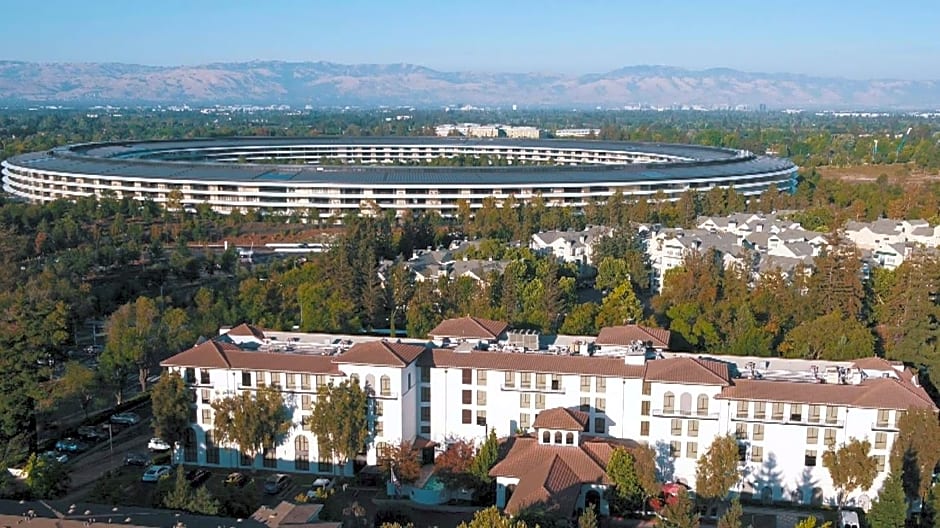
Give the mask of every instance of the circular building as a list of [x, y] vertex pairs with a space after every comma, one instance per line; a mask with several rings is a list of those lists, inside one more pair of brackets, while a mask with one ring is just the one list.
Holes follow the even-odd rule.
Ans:
[[485, 199], [528, 201], [540, 196], [546, 205], [579, 208], [596, 201], [603, 201], [618, 191], [626, 197], [652, 199], [661, 191], [667, 200], [675, 200], [686, 190], [706, 191], [715, 187], [731, 187], [745, 195], [756, 195], [775, 185], [780, 191], [792, 191], [798, 168], [786, 159], [759, 156], [747, 151], [689, 145], [557, 140], [459, 139], [432, 137], [356, 138], [256, 138], [212, 139], [78, 144], [12, 157], [2, 163], [3, 190], [31, 202], [92, 196], [129, 197], [187, 209], [203, 203], [222, 213], [256, 209], [275, 214], [299, 214], [313, 218], [338, 218], [352, 212], [428, 210], [452, 217], [460, 207], [481, 208]]

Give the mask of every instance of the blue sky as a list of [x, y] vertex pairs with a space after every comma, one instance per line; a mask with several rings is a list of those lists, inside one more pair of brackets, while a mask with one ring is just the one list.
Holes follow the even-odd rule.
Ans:
[[51, 62], [116, 62], [169, 65], [274, 59], [292, 61], [321, 60], [345, 63], [413, 63], [444, 70], [581, 73], [602, 72], [629, 65], [660, 64], [696, 69], [727, 67], [748, 71], [785, 72], [858, 78], [940, 79], [940, 3], [936, 0], [883, 1], [845, 0], [738, 1], [734, 0], [591, 1], [465, 0], [135, 0], [9, 0], [3, 2], [0, 59]]

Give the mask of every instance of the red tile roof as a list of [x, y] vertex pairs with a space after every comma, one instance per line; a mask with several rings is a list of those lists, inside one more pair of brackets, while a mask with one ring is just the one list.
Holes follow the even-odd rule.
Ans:
[[589, 375], [628, 378], [641, 378], [644, 371], [644, 365], [627, 365], [622, 358], [556, 355], [536, 353], [531, 354], [485, 351], [458, 352], [450, 349], [434, 349], [421, 359], [422, 365], [445, 368], [473, 368], [509, 371]]
[[264, 334], [260, 329], [246, 323], [243, 323], [230, 329], [226, 334], [229, 334], [237, 336], [250, 336], [262, 341], [266, 338]]
[[346, 352], [334, 358], [335, 363], [344, 363], [378, 365], [398, 367], [409, 365], [421, 356], [427, 350], [425, 346], [405, 343], [395, 343], [382, 340], [378, 341], [361, 342], [354, 345]]
[[589, 418], [588, 414], [582, 411], [563, 408], [555, 408], [546, 410], [537, 413], [533, 426], [536, 429], [547, 429], [573, 431], [578, 431], [583, 432], [588, 424]]
[[508, 323], [469, 316], [464, 317], [449, 319], [443, 321], [436, 327], [428, 333], [429, 336], [437, 338], [476, 339], [497, 340], [509, 327]]
[[854, 385], [742, 379], [736, 380], [734, 385], [723, 389], [717, 399], [761, 401], [853, 406], [865, 408], [906, 410], [910, 408], [922, 408], [937, 409], [925, 393], [921, 394], [922, 390], [894, 378], [877, 378], [866, 380]]
[[645, 363], [644, 381], [654, 381], [672, 383], [704, 385], [719, 385], [726, 386], [730, 384], [730, 369], [728, 363], [702, 358], [675, 357], [663, 359], [652, 360]]
[[252, 370], [275, 371], [342, 376], [331, 356], [307, 354], [291, 354], [249, 351], [245, 351], [230, 343], [218, 342], [210, 340], [175, 355], [161, 362], [161, 366], [191, 367]]
[[893, 367], [902, 365], [904, 364], [889, 361], [883, 358], [877, 357], [868, 357], [855, 360], [852, 364], [857, 368], [867, 370], [878, 370], [899, 373], [899, 371]]
[[642, 326], [641, 325], [629, 324], [631, 325], [615, 326], [602, 328], [595, 342], [598, 345], [620, 345], [624, 346], [632, 344], [637, 341], [647, 342], [651, 342], [654, 348], [664, 349], [668, 349], [670, 345], [671, 332], [665, 329]]

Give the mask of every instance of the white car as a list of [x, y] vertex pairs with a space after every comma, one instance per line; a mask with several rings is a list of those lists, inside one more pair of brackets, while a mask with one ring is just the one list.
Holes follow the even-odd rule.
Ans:
[[148, 443], [148, 449], [152, 451], [167, 451], [171, 449], [171, 446], [167, 442], [160, 438], [155, 437], [150, 439]]
[[157, 482], [162, 478], [169, 475], [172, 468], [167, 465], [152, 465], [143, 474], [141, 478], [141, 482]]
[[54, 460], [60, 463], [64, 463], [68, 462], [69, 458], [67, 453], [52, 450], [44, 452], [40, 455], [43, 457], [52, 460]]

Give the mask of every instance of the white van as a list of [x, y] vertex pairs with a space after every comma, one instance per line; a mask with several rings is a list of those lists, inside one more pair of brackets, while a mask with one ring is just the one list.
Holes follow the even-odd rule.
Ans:
[[857, 513], [853, 511], [840, 511], [837, 521], [837, 528], [861, 528], [859, 518]]

